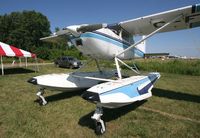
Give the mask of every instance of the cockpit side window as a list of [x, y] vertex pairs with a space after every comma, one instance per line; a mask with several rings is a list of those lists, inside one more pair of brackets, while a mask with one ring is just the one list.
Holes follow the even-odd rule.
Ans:
[[133, 36], [129, 33], [124, 30], [122, 30], [122, 38], [126, 41], [132, 44], [133, 42], [134, 44]]
[[128, 32], [121, 27], [119, 26], [114, 26], [116, 27], [110, 26], [109, 29], [114, 33], [119, 36], [124, 40], [130, 43], [131, 44], [135, 43], [134, 42], [133, 37], [133, 35]]

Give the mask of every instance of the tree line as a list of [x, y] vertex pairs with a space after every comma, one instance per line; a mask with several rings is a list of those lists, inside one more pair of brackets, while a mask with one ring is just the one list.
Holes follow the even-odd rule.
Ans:
[[[9, 14], [0, 15], [0, 41], [31, 52], [36, 54], [39, 58], [51, 60], [56, 58], [62, 55], [67, 55], [74, 56], [78, 58], [84, 58], [79, 53], [74, 47], [70, 48], [66, 44], [60, 43], [62, 44], [54, 44], [43, 42], [39, 40], [40, 38], [48, 36], [51, 34], [50, 27], [50, 23], [47, 17], [41, 13], [40, 12], [32, 11], [23, 11], [21, 12], [13, 12]], [[58, 26], [57, 28], [56, 26], [55, 31], [59, 30]]]

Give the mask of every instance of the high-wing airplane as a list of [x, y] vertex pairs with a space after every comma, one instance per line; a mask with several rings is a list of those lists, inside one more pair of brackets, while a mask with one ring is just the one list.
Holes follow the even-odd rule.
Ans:
[[[56, 76], [51, 78], [56, 82], [60, 81], [61, 85], [70, 88], [89, 88], [82, 94], [82, 98], [88, 101], [95, 103], [97, 107], [92, 118], [95, 122], [96, 126], [95, 131], [98, 134], [103, 134], [106, 130], [104, 122], [101, 118], [103, 114], [103, 107], [110, 108], [116, 108], [133, 103], [134, 102], [146, 99], [152, 96], [151, 91], [156, 80], [160, 78], [160, 74], [156, 72], [149, 73], [149, 75], [138, 75], [124, 78], [121, 72], [120, 64], [124, 65], [131, 70], [136, 72], [138, 71], [122, 61], [126, 59], [143, 58], [145, 53], [144, 44], [143, 46], [144, 41], [157, 33], [174, 31], [184, 29], [188, 29], [200, 26], [200, 3], [195, 5], [189, 6], [176, 9], [155, 14], [112, 24], [108, 24], [104, 23], [100, 24], [86, 24], [69, 26], [55, 33], [48, 37], [41, 38], [42, 41], [51, 42], [67, 41], [72, 43], [79, 51], [97, 61], [97, 59], [103, 59], [114, 60], [116, 67], [116, 72], [111, 75], [100, 75], [103, 73], [99, 68], [99, 75], [95, 74], [92, 75], [88, 74], [84, 75], [76, 74], [61, 75], [61, 82]], [[30, 79], [29, 82], [42, 86], [41, 80], [43, 79], [46, 84], [42, 87], [45, 88], [45, 85], [49, 85], [48, 82], [52, 82], [48, 78], [47, 76], [41, 76]], [[133, 37], [137, 35], [145, 36], [140, 41], [136, 42], [133, 41]], [[117, 80], [110, 79], [113, 74], [117, 75]], [[41, 93], [37, 93], [43, 100]], [[83, 79], [77, 84], [79, 78]], [[98, 85], [99, 81], [103, 81], [104, 82]], [[88, 83], [84, 83], [87, 79]], [[98, 61], [97, 66], [99, 67]], [[68, 78], [72, 77], [72, 79]]]

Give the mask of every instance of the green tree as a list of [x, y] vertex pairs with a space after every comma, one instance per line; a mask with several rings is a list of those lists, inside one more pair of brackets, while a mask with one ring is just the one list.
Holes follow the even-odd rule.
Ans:
[[[25, 11], [21, 12], [13, 12], [9, 14], [0, 15], [0, 41], [4, 42], [22, 49], [30, 51], [37, 54], [38, 57], [44, 59], [54, 59], [62, 55], [69, 55], [74, 56], [78, 58], [82, 58], [82, 56], [80, 55], [78, 50], [73, 48], [69, 48], [66, 43], [62, 42], [58, 44], [54, 44], [43, 42], [39, 40], [40, 38], [48, 36], [51, 34], [50, 27], [50, 23], [47, 18], [46, 16], [45, 16], [41, 13], [34, 11]], [[57, 27], [56, 26], [55, 31], [59, 31], [60, 29], [61, 28]]]
[[17, 47], [22, 48], [26, 50], [30, 50], [32, 46], [33, 47], [39, 47], [45, 45], [44, 43], [39, 40], [42, 37], [47, 36], [51, 33], [50, 30], [50, 24], [46, 16], [45, 16], [38, 12], [32, 11], [25, 11], [21, 12], [12, 12], [12, 13], [8, 15], [6, 14], [0, 17], [0, 41], [2, 41], [9, 44], [14, 45]]
[[55, 32], [57, 32], [61, 29], [58, 27], [57, 27], [55, 28]]

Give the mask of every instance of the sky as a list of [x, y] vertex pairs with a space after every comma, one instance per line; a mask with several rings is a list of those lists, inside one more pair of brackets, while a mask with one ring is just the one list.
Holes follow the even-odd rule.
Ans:
[[[50, 22], [51, 26], [51, 31], [54, 32], [56, 27], [63, 28], [70, 25], [86, 24], [101, 23], [115, 23], [148, 15], [165, 11], [182, 7], [195, 4], [200, 3], [200, 0], [97, 0], [36, 0], [0, 0], [0, 15], [8, 14], [14, 11], [33, 10], [40, 12], [47, 17]], [[170, 53], [170, 55], [184, 56], [191, 57], [200, 57], [200, 27], [191, 29], [165, 33], [160, 33], [147, 40], [147, 52], [150, 53], [161, 52]]]

